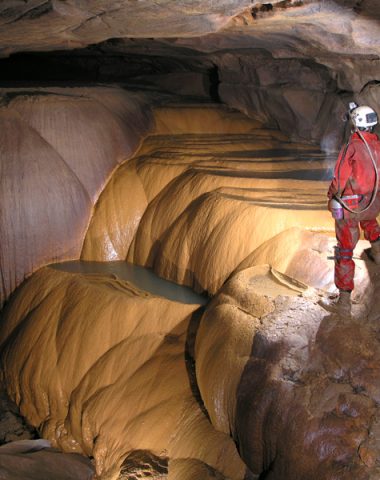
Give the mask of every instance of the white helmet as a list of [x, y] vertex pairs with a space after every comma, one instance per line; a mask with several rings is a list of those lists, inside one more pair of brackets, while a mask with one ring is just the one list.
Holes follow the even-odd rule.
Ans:
[[354, 126], [361, 129], [365, 129], [374, 126], [378, 123], [378, 118], [376, 113], [371, 107], [367, 106], [361, 106], [353, 109], [350, 113], [351, 118]]

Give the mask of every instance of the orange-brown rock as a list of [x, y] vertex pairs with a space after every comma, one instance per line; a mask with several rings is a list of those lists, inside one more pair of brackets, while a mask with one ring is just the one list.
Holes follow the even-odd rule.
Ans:
[[2, 375], [10, 395], [18, 404], [23, 415], [38, 428], [43, 436], [65, 451], [78, 452], [94, 457], [97, 473], [102, 478], [117, 479], [121, 465], [130, 453], [136, 450], [146, 450], [157, 456], [173, 460], [191, 459], [219, 471], [222, 478], [241, 480], [244, 476], [244, 467], [230, 438], [213, 428], [198, 402], [191, 365], [192, 332], [199, 316], [198, 305], [182, 304], [153, 296], [111, 276], [72, 274], [45, 268], [33, 275], [15, 294], [5, 308], [0, 335]]
[[[170, 106], [155, 109], [155, 132], [142, 145], [136, 158], [116, 170], [97, 203], [84, 244], [82, 258], [88, 260], [107, 260], [126, 259], [136, 264], [153, 267], [157, 275], [188, 286], [214, 294], [240, 263], [262, 244], [288, 228], [297, 227], [306, 230], [333, 231], [333, 223], [326, 209], [326, 182], [310, 179], [324, 176], [329, 165], [315, 148], [290, 143], [279, 132], [261, 128], [261, 124], [227, 108], [207, 106]], [[307, 239], [306, 233], [294, 246]], [[313, 162], [306, 162], [304, 158], [313, 158]]]
[[[125, 259], [132, 241], [136, 233], [140, 220], [148, 205], [171, 181], [200, 160], [205, 155], [212, 156], [218, 148], [222, 151], [228, 148], [219, 137], [227, 133], [241, 136], [242, 148], [244, 148], [244, 135], [252, 134], [260, 126], [259, 122], [249, 119], [230, 109], [209, 105], [157, 107], [153, 112], [155, 125], [154, 132], [143, 143], [136, 158], [116, 169], [97, 202], [85, 239], [81, 256], [83, 260], [109, 261]], [[214, 142], [210, 142], [210, 134], [214, 134]], [[197, 142], [196, 150], [193, 146]], [[192, 137], [197, 134], [197, 139]]]
[[135, 235], [141, 218], [148, 204], [145, 191], [137, 171], [135, 161], [131, 161], [118, 168], [111, 177], [94, 208], [93, 214], [85, 238], [81, 254], [81, 260], [105, 261], [120, 260], [126, 259], [130, 245]]
[[[334, 282], [334, 265], [333, 265], [335, 238], [311, 231], [301, 229], [297, 227], [292, 227], [271, 238], [262, 244], [249, 255], [244, 260], [235, 271], [237, 272], [256, 265], [269, 264], [277, 270], [307, 285], [317, 288], [327, 290], [335, 289]], [[359, 274], [360, 266], [358, 266], [356, 274]], [[360, 281], [357, 277], [356, 282]]]
[[[195, 167], [185, 172], [175, 180], [159, 195], [150, 204], [140, 224], [128, 257], [132, 261], [142, 265], [152, 266], [158, 275], [176, 282], [191, 286], [197, 291], [207, 291], [213, 295], [242, 261], [263, 243], [287, 228], [297, 226], [301, 228], [325, 231], [331, 230], [331, 219], [323, 204], [324, 185], [319, 182], [305, 182], [294, 180], [273, 180], [257, 178], [254, 172], [225, 168], [221, 170], [200, 168]], [[317, 198], [321, 203], [314, 203]], [[176, 201], [173, 205], [173, 197]]]
[[[196, 341], [196, 372], [201, 394], [213, 423], [219, 430], [232, 433], [242, 457], [252, 473], [271, 479], [306, 479], [314, 480], [338, 478], [344, 480], [358, 479], [375, 480], [379, 475], [379, 406], [380, 390], [378, 381], [380, 353], [378, 334], [378, 301], [374, 306], [372, 315], [346, 319], [329, 314], [317, 304], [318, 297], [314, 291], [279, 274], [268, 266], [259, 266], [244, 270], [232, 278], [213, 299], [202, 319]], [[376, 270], [370, 267], [371, 276]]]

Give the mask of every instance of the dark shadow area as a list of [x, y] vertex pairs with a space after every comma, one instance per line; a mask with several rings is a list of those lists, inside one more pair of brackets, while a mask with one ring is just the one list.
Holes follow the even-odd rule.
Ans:
[[315, 200], [315, 203], [309, 202], [309, 204], [303, 204], [301, 203], [295, 204], [290, 197], [273, 198], [272, 200], [268, 198], [263, 200], [257, 199], [251, 199], [248, 197], [240, 196], [236, 195], [222, 194], [224, 198], [225, 197], [232, 200], [240, 201], [267, 208], [273, 208], [283, 210], [298, 210], [296, 211], [323, 209], [326, 205]]
[[366, 266], [370, 280], [371, 285], [373, 289], [373, 294], [368, 307], [367, 317], [369, 322], [373, 324], [374, 329], [375, 327], [376, 336], [380, 336], [380, 265], [376, 265], [372, 259], [371, 250], [370, 244], [368, 242], [368, 248], [365, 249], [360, 257], [361, 260], [363, 260]]
[[8, 57], [0, 59], [0, 84], [4, 87], [15, 87], [19, 82], [23, 85], [34, 84], [41, 86], [46, 86], [58, 84], [76, 84], [113, 83], [122, 84], [134, 89], [144, 89], [161, 92], [176, 93], [191, 95], [191, 90], [196, 97], [201, 93], [219, 103], [218, 87], [219, 83], [217, 67], [212, 65], [211, 61], [205, 56], [193, 53], [177, 57], [168, 46], [167, 55], [159, 55], [149, 54], [149, 47], [145, 52], [135, 53], [117, 51], [117, 47], [113, 47], [112, 41], [100, 44], [81, 49], [62, 51], [16, 53]]
[[[208, 170], [205, 168], [201, 170], [203, 174], [208, 175], [228, 177], [246, 178], [269, 179], [273, 180], [278, 179], [308, 180], [321, 181], [326, 179], [326, 169], [295, 170], [285, 171], [279, 171], [273, 170], [265, 172], [266, 171], [259, 171], [255, 172], [251, 170], [250, 171], [238, 170], [232, 170], [224, 169], [222, 172], [220, 169], [216, 170]], [[196, 172], [198, 168], [194, 167], [193, 170]]]
[[219, 94], [219, 86], [220, 82], [218, 68], [215, 64], [209, 71], [210, 91], [210, 97], [213, 102], [217, 103], [221, 103], [221, 100]]
[[121, 466], [118, 480], [126, 479], [124, 480], [143, 478], [166, 478], [168, 471], [168, 457], [155, 455], [153, 452], [146, 450], [135, 450], [130, 452], [124, 460]]
[[255, 336], [253, 341], [250, 355], [242, 373], [238, 386], [236, 396], [236, 427], [237, 437], [234, 439], [240, 454], [250, 470], [259, 474], [257, 478], [261, 480], [267, 478], [275, 457], [275, 451], [271, 447], [270, 436], [273, 430], [281, 429], [282, 418], [287, 412], [282, 408], [287, 396], [284, 390], [280, 388], [278, 383], [271, 380], [272, 373], [283, 354], [283, 346], [282, 341], [270, 343], [266, 337], [258, 332]]
[[191, 390], [194, 398], [197, 402], [200, 408], [208, 420], [210, 421], [210, 418], [201, 396], [197, 381], [196, 375], [195, 364], [195, 345], [197, 334], [203, 314], [205, 310], [205, 307], [201, 307], [200, 309], [196, 310], [193, 314], [189, 323], [185, 347], [185, 361]]
[[2, 389], [0, 389], [0, 445], [6, 444], [13, 441], [35, 439], [39, 438], [37, 430], [33, 427], [27, 424], [24, 418], [20, 414], [19, 409], [15, 403], [9, 399], [7, 393]]
[[380, 6], [379, 2], [375, 1], [359, 0], [333, 0], [335, 4], [345, 8], [350, 8], [356, 14], [369, 20], [380, 21]]

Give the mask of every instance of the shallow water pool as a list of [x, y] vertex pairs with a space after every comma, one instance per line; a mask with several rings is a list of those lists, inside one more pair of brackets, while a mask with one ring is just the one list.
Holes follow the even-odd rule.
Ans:
[[177, 302], [189, 304], [199, 304], [204, 305], [208, 303], [209, 297], [195, 293], [188, 287], [179, 285], [159, 277], [150, 269], [123, 261], [102, 262], [84, 261], [69, 261], [53, 264], [49, 266], [54, 269], [73, 273], [98, 273], [113, 274], [120, 279], [129, 281], [138, 287], [151, 293]]

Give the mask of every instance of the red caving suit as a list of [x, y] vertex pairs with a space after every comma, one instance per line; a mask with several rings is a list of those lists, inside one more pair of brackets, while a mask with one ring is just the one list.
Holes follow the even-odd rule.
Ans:
[[[375, 174], [372, 161], [365, 144], [358, 133], [353, 133], [344, 159], [344, 146], [340, 153], [334, 171], [334, 177], [328, 191], [329, 200], [339, 192], [341, 196], [361, 195], [359, 199], [345, 201], [352, 210], [361, 210], [368, 205], [375, 187]], [[380, 227], [375, 218], [380, 214], [380, 191], [372, 206], [365, 213], [353, 214], [344, 209], [344, 219], [335, 221], [335, 227], [337, 242], [337, 246], [335, 250], [335, 284], [339, 290], [352, 291], [354, 287], [354, 279], [355, 265], [352, 258], [354, 249], [360, 237], [359, 223], [363, 230], [365, 238], [371, 242], [378, 240], [380, 236]], [[360, 132], [367, 142], [380, 173], [380, 142], [377, 134], [366, 132]]]

